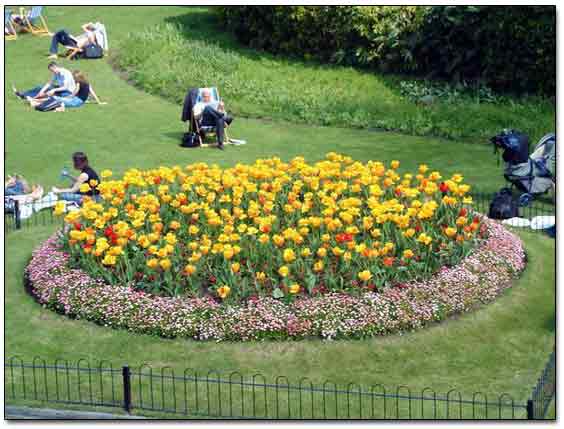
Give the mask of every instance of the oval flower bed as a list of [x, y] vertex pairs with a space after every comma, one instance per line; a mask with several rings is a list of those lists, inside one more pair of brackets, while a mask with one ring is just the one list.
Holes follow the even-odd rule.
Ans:
[[525, 255], [520, 239], [494, 221], [484, 220], [490, 235], [471, 255], [465, 258], [456, 266], [442, 269], [427, 280], [413, 282], [388, 288], [380, 292], [368, 291], [357, 296], [340, 293], [297, 299], [289, 304], [271, 297], [257, 297], [242, 304], [225, 305], [211, 298], [159, 297], [137, 290], [130, 286], [113, 286], [91, 277], [82, 270], [69, 268], [69, 255], [60, 249], [58, 233], [35, 250], [26, 271], [30, 291], [38, 301], [48, 307], [72, 317], [90, 320], [106, 326], [167, 337], [187, 337], [203, 340], [249, 340], [253, 339], [321, 337], [328, 339], [351, 337], [362, 338], [421, 327], [430, 322], [439, 321], [452, 315], [470, 310], [479, 304], [489, 302], [511, 285], [513, 278], [525, 267]]
[[[198, 339], [235, 340], [320, 336], [324, 338], [363, 337], [416, 328], [490, 300], [511, 284], [512, 277], [524, 268], [524, 252], [519, 239], [499, 225], [479, 216], [469, 217], [469, 188], [458, 173], [443, 182], [440, 174], [421, 165], [417, 174], [398, 174], [399, 161], [393, 161], [388, 169], [380, 162], [360, 163], [338, 154], [328, 154], [327, 159], [310, 166], [300, 157], [286, 164], [275, 158], [224, 170], [202, 164], [145, 171], [129, 170], [122, 179], [87, 184], [100, 190], [102, 202], [87, 201], [81, 210], [65, 215], [66, 228], [35, 251], [26, 273], [32, 294], [42, 303], [69, 316], [91, 320], [110, 326], [169, 337], [184, 336]], [[107, 179], [112, 173], [105, 170], [101, 176]]]

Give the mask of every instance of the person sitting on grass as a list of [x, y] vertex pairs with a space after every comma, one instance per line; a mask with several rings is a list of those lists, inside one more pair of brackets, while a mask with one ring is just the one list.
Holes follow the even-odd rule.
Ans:
[[74, 168], [81, 172], [77, 177], [67, 176], [74, 182], [70, 188], [63, 188], [53, 187], [52, 192], [56, 194], [60, 200], [77, 203], [77, 204], [81, 205], [85, 197], [90, 197], [96, 200], [99, 200], [99, 191], [96, 187], [100, 182], [99, 176], [89, 165], [88, 159], [86, 154], [82, 152], [75, 152], [72, 156], [73, 164]]
[[50, 52], [49, 58], [56, 59], [57, 57], [59, 44], [69, 47], [75, 47], [81, 49], [90, 44], [98, 44], [96, 34], [99, 29], [99, 23], [95, 24], [91, 22], [82, 25], [83, 33], [77, 36], [70, 35], [66, 30], [59, 30], [53, 35], [49, 52]]
[[201, 93], [202, 101], [196, 103], [193, 109], [195, 116], [202, 116], [201, 125], [215, 127], [218, 146], [219, 149], [223, 150], [224, 134], [225, 126], [231, 124], [233, 118], [225, 113], [225, 107], [222, 101], [217, 102], [212, 100], [210, 91], [207, 89], [203, 89]]
[[34, 99], [41, 99], [47, 96], [55, 96], [63, 97], [68, 96], [74, 93], [76, 89], [76, 84], [72, 73], [68, 70], [59, 66], [54, 62], [48, 63], [48, 70], [53, 74], [53, 78], [48, 82], [42, 86], [38, 86], [24, 92], [18, 91], [13, 84], [12, 86], [13, 92], [19, 98], [29, 100], [29, 98]]
[[[105, 102], [101, 102], [93, 88], [88, 81], [84, 73], [76, 69], [72, 74], [76, 84], [75, 90], [73, 94], [64, 97], [54, 96], [52, 98], [57, 101], [61, 102], [61, 106], [55, 109], [55, 111], [63, 112], [67, 108], [75, 108], [80, 107], [85, 104], [90, 94], [98, 104], [108, 104]], [[27, 100], [32, 107], [36, 107], [43, 103], [48, 98], [34, 98], [28, 97]]]

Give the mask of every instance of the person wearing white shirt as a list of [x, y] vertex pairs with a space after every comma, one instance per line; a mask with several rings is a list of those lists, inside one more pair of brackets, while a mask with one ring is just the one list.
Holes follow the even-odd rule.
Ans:
[[48, 66], [49, 71], [53, 74], [53, 78], [48, 82], [42, 86], [38, 86], [22, 93], [18, 91], [13, 86], [13, 90], [16, 96], [23, 99], [29, 98], [43, 98], [46, 96], [52, 96], [56, 95], [62, 97], [73, 95], [76, 89], [76, 84], [73, 76], [71, 72], [63, 67], [59, 67], [55, 62], [51, 62]]
[[207, 89], [203, 89], [201, 93], [202, 100], [194, 105], [193, 112], [196, 117], [202, 116], [202, 126], [212, 126], [216, 128], [216, 134], [218, 146], [219, 149], [223, 150], [224, 134], [224, 127], [232, 122], [233, 118], [225, 113], [225, 107], [223, 102], [212, 100], [210, 91]]

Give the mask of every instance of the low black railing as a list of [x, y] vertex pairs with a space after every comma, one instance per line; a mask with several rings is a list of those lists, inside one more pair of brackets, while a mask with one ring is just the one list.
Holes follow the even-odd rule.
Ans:
[[54, 202], [50, 202], [32, 203], [28, 202], [24, 203], [15, 200], [7, 207], [5, 201], [4, 220], [5, 232], [7, 233], [22, 229], [27, 229], [42, 226], [46, 226], [61, 222], [61, 219], [53, 215], [53, 206]]
[[465, 395], [454, 388], [442, 395], [429, 387], [415, 390], [403, 385], [390, 388], [380, 384], [365, 386], [358, 383], [339, 384], [329, 381], [317, 383], [305, 377], [293, 383], [285, 375], [270, 379], [259, 373], [246, 376], [237, 371], [226, 373], [214, 370], [205, 372], [189, 369], [178, 372], [168, 366], [155, 370], [146, 364], [133, 368], [126, 365], [115, 369], [109, 361], [100, 361], [95, 366], [83, 358], [74, 364], [60, 358], [51, 365], [37, 356], [28, 364], [16, 356], [5, 361], [5, 393], [7, 402], [41, 402], [99, 407], [121, 408], [130, 414], [138, 410], [182, 418], [289, 419], [500, 419], [543, 418], [554, 392], [554, 359], [551, 355], [551, 366], [544, 370], [542, 387], [536, 387], [532, 399], [525, 403], [518, 402], [509, 394], [488, 394], [480, 392]]
[[542, 419], [546, 418], [549, 408], [556, 391], [556, 354], [554, 350], [551, 354], [547, 363], [533, 390], [531, 397], [528, 401], [527, 405], [528, 409], [528, 415], [535, 419]]

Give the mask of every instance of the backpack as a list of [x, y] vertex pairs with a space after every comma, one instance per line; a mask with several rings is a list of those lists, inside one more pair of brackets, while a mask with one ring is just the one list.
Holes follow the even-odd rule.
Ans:
[[187, 132], [185, 133], [184, 133], [181, 145], [182, 147], [191, 148], [199, 147], [200, 145], [200, 140], [195, 132]]
[[493, 199], [490, 205], [489, 210], [488, 217], [492, 219], [507, 219], [515, 217], [518, 217], [518, 207], [517, 202], [513, 199], [511, 190], [508, 188], [503, 188], [495, 194]]
[[90, 43], [85, 46], [81, 55], [81, 58], [89, 59], [93, 59], [102, 58], [104, 54], [102, 47], [96, 44], [92, 43]]
[[57, 108], [62, 106], [62, 102], [57, 100], [53, 97], [49, 97], [43, 102], [39, 105], [34, 108], [37, 110], [43, 112], [51, 111], [56, 109]]

